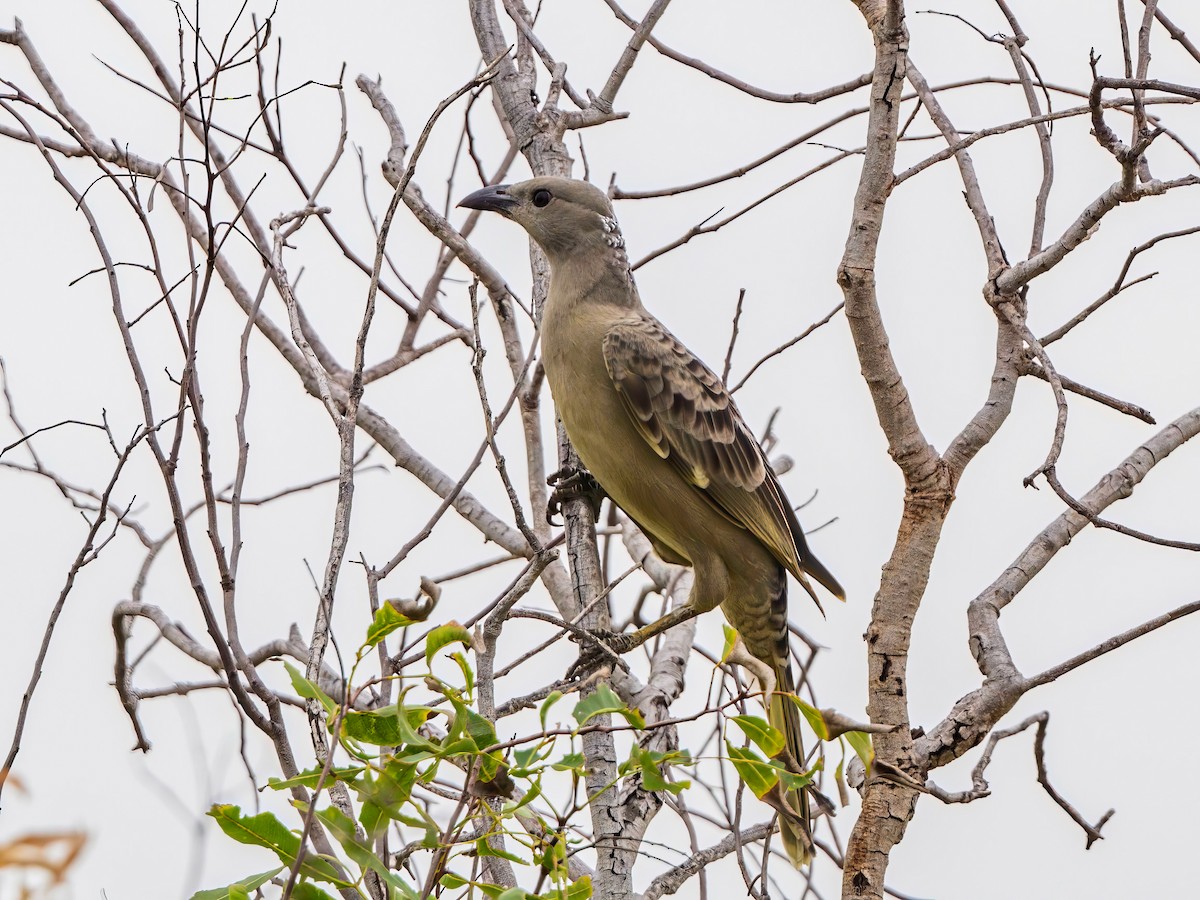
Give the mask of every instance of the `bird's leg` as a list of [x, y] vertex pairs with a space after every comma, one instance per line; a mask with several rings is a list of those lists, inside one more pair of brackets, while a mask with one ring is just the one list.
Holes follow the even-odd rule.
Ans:
[[675, 626], [688, 621], [698, 615], [698, 611], [689, 604], [686, 603], [671, 610], [655, 621], [631, 633], [617, 635], [621, 648], [619, 652], [624, 653], [636, 648], [656, 636]]
[[586, 632], [581, 632], [571, 639], [583, 644], [578, 657], [568, 670], [565, 677], [569, 679], [583, 679], [604, 665], [614, 668], [618, 666], [628, 671], [628, 666], [621, 658], [621, 654], [626, 651], [621, 648], [621, 640], [626, 636], [602, 629], [591, 629]]
[[631, 633], [620, 633], [592, 630], [593, 642], [581, 650], [579, 657], [568, 671], [567, 677], [581, 677], [594, 670], [601, 664], [612, 659], [613, 655], [620, 656], [640, 646], [663, 632], [696, 616], [699, 612], [688, 604], [683, 604], [667, 613], [654, 622]]
[[557, 525], [553, 520], [554, 516], [559, 515], [564, 501], [577, 497], [587, 500], [592, 509], [594, 517], [598, 519], [601, 504], [606, 494], [603, 488], [587, 470], [581, 467], [566, 466], [547, 477], [547, 484], [554, 488], [547, 505], [546, 518], [548, 524]]

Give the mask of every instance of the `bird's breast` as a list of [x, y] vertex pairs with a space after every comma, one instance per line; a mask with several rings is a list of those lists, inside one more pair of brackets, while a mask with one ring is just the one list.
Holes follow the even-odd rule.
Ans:
[[603, 351], [604, 328], [591, 326], [585, 322], [575, 322], [569, 334], [558, 335], [548, 326], [543, 333], [544, 367], [554, 401], [568, 434], [588, 469], [609, 489], [607, 483], [631, 477], [655, 455], [634, 427], [606, 367]]
[[614, 317], [576, 306], [569, 317], [552, 315], [553, 306], [548, 304], [542, 330], [543, 358], [547, 379], [560, 418], [585, 467], [599, 482], [614, 502], [663, 544], [673, 548], [682, 558], [692, 558], [690, 546], [698, 539], [685, 524], [695, 522], [697, 516], [713, 513], [670, 463], [658, 455], [638, 430], [608, 372], [604, 357], [603, 339], [615, 322]]

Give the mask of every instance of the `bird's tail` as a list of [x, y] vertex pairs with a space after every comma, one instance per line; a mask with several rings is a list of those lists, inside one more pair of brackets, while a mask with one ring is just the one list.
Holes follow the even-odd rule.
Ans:
[[[801, 737], [801, 718], [798, 706], [784, 694], [793, 692], [795, 687], [790, 667], [784, 658], [783, 662], [775, 664], [776, 690], [771, 697], [768, 711], [770, 723], [784, 734], [786, 750], [799, 774], [803, 772], [805, 756]], [[805, 791], [801, 789], [783, 792], [783, 807], [780, 811], [780, 833], [784, 848], [794, 865], [799, 869], [811, 861], [813, 847], [809, 823], [809, 801]]]
[[[765, 608], [761, 600], [739, 605], [726, 601], [721, 607], [739, 633], [746, 650], [756, 660], [755, 673], [765, 689], [772, 692], [766, 703], [770, 724], [785, 736], [785, 749], [776, 757], [797, 775], [804, 774], [805, 755], [802, 742], [800, 709], [789, 696], [796, 688], [789, 662], [790, 653], [788, 621], [787, 572], [780, 564], [769, 587], [769, 607]], [[809, 797], [804, 789], [785, 790], [781, 784], [763, 799], [778, 811], [783, 846], [798, 869], [810, 862], [813, 846], [809, 828]]]

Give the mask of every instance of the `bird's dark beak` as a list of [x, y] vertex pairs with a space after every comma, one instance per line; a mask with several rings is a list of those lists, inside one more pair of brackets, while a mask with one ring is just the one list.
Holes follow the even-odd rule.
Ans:
[[519, 201], [507, 193], [508, 185], [496, 185], [483, 188], [468, 195], [459, 202], [458, 206], [470, 209], [497, 212], [505, 216]]

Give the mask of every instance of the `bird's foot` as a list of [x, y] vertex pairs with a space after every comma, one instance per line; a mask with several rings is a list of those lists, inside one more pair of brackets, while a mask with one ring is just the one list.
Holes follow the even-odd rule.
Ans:
[[606, 495], [602, 487], [586, 469], [567, 466], [547, 477], [547, 484], [554, 488], [547, 505], [546, 518], [548, 524], [558, 526], [553, 517], [561, 514], [562, 504], [568, 500], [578, 498], [586, 499], [592, 510], [594, 519], [598, 519], [602, 501]]
[[627, 671], [629, 666], [620, 657], [635, 646], [632, 635], [600, 629], [594, 629], [573, 639], [584, 644], [577, 659], [568, 670], [566, 677], [570, 679], [583, 679], [602, 667], [612, 668], [618, 666]]

